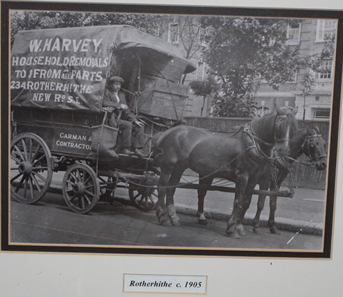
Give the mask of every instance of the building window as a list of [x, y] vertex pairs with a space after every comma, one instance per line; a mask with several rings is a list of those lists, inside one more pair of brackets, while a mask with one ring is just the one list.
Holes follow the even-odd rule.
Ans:
[[334, 20], [317, 20], [317, 25], [316, 40], [317, 42], [321, 42], [331, 38], [335, 37], [336, 27], [336, 21]]
[[317, 109], [313, 109], [313, 119], [330, 119], [330, 109], [326, 108], [315, 108]]
[[315, 73], [315, 79], [323, 80], [327, 80], [332, 78], [332, 60], [323, 60], [322, 59], [321, 64], [319, 68], [319, 71]]
[[174, 44], [179, 44], [179, 24], [177, 23], [169, 23], [168, 32], [168, 42]]
[[198, 61], [197, 64], [196, 79], [200, 80], [204, 80], [205, 79], [206, 67], [204, 62], [202, 61]]
[[297, 24], [288, 24], [287, 31], [287, 43], [290, 44], [297, 44], [300, 42], [301, 30], [301, 24], [299, 23]]

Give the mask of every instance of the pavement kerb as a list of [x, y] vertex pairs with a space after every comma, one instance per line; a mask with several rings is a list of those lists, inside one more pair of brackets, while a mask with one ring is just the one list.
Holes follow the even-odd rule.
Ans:
[[[277, 217], [276, 222], [279, 230], [283, 230], [293, 232], [300, 232], [305, 234], [320, 235], [320, 237], [323, 233], [323, 225], [320, 223], [309, 222], [301, 220], [297, 220], [286, 218]], [[230, 215], [213, 211], [205, 211], [205, 215], [207, 219], [212, 219], [224, 221], [226, 222]], [[197, 216], [197, 210], [195, 209], [180, 205], [176, 207], [177, 212], [188, 215]], [[254, 216], [246, 214], [242, 224], [252, 226]], [[268, 227], [268, 217], [261, 215], [260, 222], [261, 227]]]
[[[277, 217], [276, 222], [279, 230], [283, 230], [293, 232], [300, 232], [304, 234], [321, 235], [323, 234], [323, 223], [317, 223], [300, 220], [291, 219], [287, 218]], [[212, 210], [209, 211], [205, 211], [205, 215], [207, 219], [213, 219], [223, 221], [227, 221], [230, 215], [219, 212]], [[176, 207], [176, 211], [180, 213], [197, 217], [197, 208], [190, 208], [189, 206], [181, 205], [180, 204], [175, 206]], [[61, 186], [57, 185], [51, 185], [48, 191], [53, 193], [62, 194]], [[252, 226], [253, 220], [253, 216], [247, 213], [244, 219], [243, 224], [247, 225]], [[261, 228], [268, 226], [268, 216], [261, 216], [260, 221]], [[124, 199], [119, 199], [119, 203], [121, 200], [125, 203]]]

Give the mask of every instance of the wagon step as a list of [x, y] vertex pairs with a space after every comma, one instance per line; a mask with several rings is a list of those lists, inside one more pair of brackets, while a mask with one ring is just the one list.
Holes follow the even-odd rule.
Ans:
[[[231, 187], [217, 186], [203, 186], [196, 184], [182, 184], [178, 186], [178, 188], [189, 189], [200, 189], [201, 187], [205, 187], [210, 191], [219, 191], [224, 192], [235, 193], [235, 188]], [[273, 196], [289, 198], [293, 198], [293, 193], [288, 191], [277, 191], [257, 190], [253, 190], [252, 194], [259, 195], [265, 195], [269, 196], [273, 195]]]

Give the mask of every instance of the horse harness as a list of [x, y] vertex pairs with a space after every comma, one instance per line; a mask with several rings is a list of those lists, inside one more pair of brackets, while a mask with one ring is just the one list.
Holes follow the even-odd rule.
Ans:
[[315, 162], [320, 159], [325, 157], [328, 155], [324, 154], [319, 156], [315, 156], [314, 158], [310, 152], [310, 140], [313, 139], [318, 138], [322, 138], [322, 135], [318, 134], [314, 134], [307, 137], [306, 137], [301, 146], [301, 151], [305, 153], [309, 159], [309, 162], [303, 162], [293, 158], [289, 156], [281, 157], [276, 157], [275, 160], [277, 164], [279, 167], [287, 169], [289, 171], [291, 170], [292, 164], [288, 160], [302, 164], [308, 166], [314, 167], [316, 166]]
[[[276, 151], [272, 150], [270, 156], [269, 156], [262, 151], [260, 147], [256, 142], [255, 140], [257, 140], [265, 145], [270, 147], [274, 147], [276, 143], [280, 142], [289, 141], [289, 137], [281, 138], [280, 139], [276, 137], [276, 128], [274, 131], [274, 143], [270, 143], [263, 140], [257, 136], [252, 127], [251, 122], [246, 124], [243, 130], [249, 137], [252, 140], [253, 144], [247, 148], [250, 149], [254, 148], [259, 158], [272, 164], [274, 163], [275, 158], [277, 158], [277, 154]], [[276, 125], [276, 121], [279, 119], [284, 119], [288, 116], [286, 115], [278, 115], [275, 119], [274, 128]]]

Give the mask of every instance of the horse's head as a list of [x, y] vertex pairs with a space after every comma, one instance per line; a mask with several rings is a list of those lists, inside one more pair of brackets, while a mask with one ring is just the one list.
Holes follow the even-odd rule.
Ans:
[[274, 136], [274, 140], [276, 152], [281, 156], [286, 156], [289, 152], [289, 144], [290, 140], [296, 133], [298, 128], [298, 124], [295, 116], [298, 110], [296, 107], [295, 109], [288, 107], [284, 107], [280, 108], [275, 105], [275, 110], [276, 114], [275, 115]]
[[305, 154], [306, 155], [310, 158], [310, 162], [314, 163], [316, 167], [317, 170], [324, 170], [327, 165], [327, 157], [326, 151], [327, 151], [326, 143], [322, 138], [322, 137], [319, 132], [319, 130], [317, 127], [314, 129], [307, 128], [308, 135], [305, 140], [302, 146], [302, 149]]
[[260, 146], [265, 153], [269, 152], [274, 148], [275, 151], [280, 157], [288, 155], [289, 151], [289, 143], [292, 136], [296, 134], [298, 126], [297, 121], [295, 118], [295, 114], [297, 113], [297, 109], [289, 108], [278, 108], [275, 104], [275, 111], [272, 113], [266, 115], [261, 118], [255, 119], [251, 122], [250, 126], [253, 134], [258, 141]]

